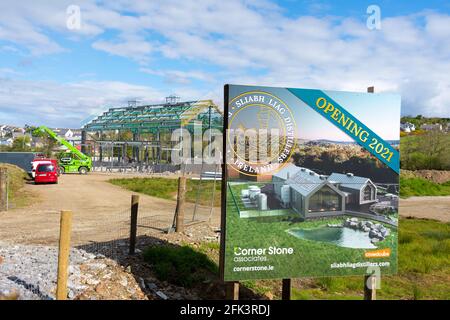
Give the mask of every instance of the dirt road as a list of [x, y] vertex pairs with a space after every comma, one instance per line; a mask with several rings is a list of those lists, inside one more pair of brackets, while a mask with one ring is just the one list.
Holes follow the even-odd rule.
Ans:
[[407, 217], [411, 217], [433, 219], [445, 222], [450, 222], [450, 196], [424, 196], [422, 197], [412, 197], [405, 199], [400, 199], [400, 207], [399, 211], [401, 216]]
[[[91, 173], [87, 175], [62, 175], [58, 185], [41, 185], [27, 184], [23, 191], [34, 193], [40, 200], [28, 208], [14, 209], [0, 215], [0, 239], [4, 241], [10, 240], [20, 243], [32, 243], [55, 244], [59, 236], [59, 214], [61, 210], [72, 210], [74, 214], [73, 229], [73, 243], [84, 243], [92, 241], [106, 241], [120, 237], [127, 237], [129, 230], [129, 212], [131, 192], [107, 182], [107, 180], [116, 177], [132, 177], [131, 175], [96, 173]], [[450, 222], [450, 197], [412, 197], [408, 199], [400, 199], [400, 215], [405, 216], [434, 219], [446, 222]], [[139, 213], [141, 224], [149, 229], [166, 228], [171, 225], [176, 205], [175, 201], [161, 199], [140, 194]], [[197, 217], [201, 219], [209, 219], [210, 209], [199, 205], [197, 209]], [[220, 209], [214, 208], [211, 221], [212, 225], [218, 227], [220, 223]], [[191, 220], [194, 209], [194, 204], [188, 204], [186, 210], [186, 220]]]
[[[72, 210], [74, 215], [73, 228], [74, 233], [73, 241], [101, 241], [113, 238], [120, 232], [125, 236], [128, 232], [128, 226], [130, 202], [132, 192], [111, 184], [107, 180], [116, 177], [132, 177], [132, 175], [91, 173], [87, 175], [61, 175], [58, 185], [41, 185], [27, 184], [23, 191], [35, 193], [39, 201], [30, 207], [10, 210], [0, 216], [0, 239], [6, 241], [11, 240], [24, 243], [42, 243], [46, 244], [55, 242], [59, 235], [59, 214], [61, 210]], [[148, 218], [149, 223], [167, 226], [171, 224], [176, 205], [175, 201], [161, 199], [140, 194], [139, 214], [142, 219]], [[210, 209], [199, 206], [197, 210], [197, 216], [209, 218]], [[220, 225], [220, 210], [214, 209], [211, 222], [215, 225]], [[194, 208], [194, 204], [188, 204], [186, 208], [186, 220], [191, 219]], [[115, 223], [123, 222], [122, 229], [118, 231]]]

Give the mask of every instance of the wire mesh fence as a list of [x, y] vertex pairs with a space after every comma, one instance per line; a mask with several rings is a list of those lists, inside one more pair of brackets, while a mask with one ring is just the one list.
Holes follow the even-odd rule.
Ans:
[[[4, 257], [7, 262], [2, 264], [0, 272], [0, 296], [4, 287], [20, 293], [20, 299], [55, 299], [56, 282], [58, 259], [60, 212], [43, 209], [42, 212], [30, 212], [30, 214], [45, 215], [45, 219], [39, 219], [39, 227], [29, 224], [22, 225], [20, 234], [13, 234], [13, 231], [4, 233], [11, 242], [3, 244], [0, 238], [0, 256]], [[112, 261], [123, 265], [129, 257], [131, 221], [131, 208], [119, 208], [115, 210], [106, 210], [100, 206], [98, 214], [94, 215], [86, 215], [74, 209], [71, 234], [71, 245], [69, 269], [69, 298], [73, 297], [82, 292], [86, 285], [83, 281], [83, 267], [86, 261], [98, 261], [99, 265], [107, 261]], [[187, 202], [184, 221], [186, 228], [204, 222], [209, 222], [213, 216], [219, 217], [220, 191], [221, 181], [214, 175], [214, 179], [192, 179]], [[173, 209], [167, 207], [163, 210], [153, 209], [147, 205], [139, 208], [136, 229], [136, 247], [142, 249], [151, 243], [158, 243], [162, 240], [160, 234], [174, 231], [174, 224], [175, 202]], [[7, 209], [11, 209], [17, 206], [11, 193], [10, 181], [8, 179], [6, 190]]]
[[[15, 242], [3, 243], [0, 239], [0, 255], [3, 260], [0, 270], [0, 295], [13, 295], [18, 292], [20, 299], [35, 300], [46, 300], [55, 299], [58, 262], [59, 231], [60, 213], [48, 213], [46, 226], [42, 227], [38, 230], [32, 226], [26, 226], [29, 231], [23, 238], [17, 238]], [[71, 246], [69, 258], [69, 273], [68, 288], [69, 298], [73, 298], [84, 291], [90, 283], [85, 282], [97, 283], [97, 278], [87, 278], [85, 272], [85, 265], [88, 264], [90, 268], [97, 265], [102, 269], [106, 265], [123, 265], [129, 255], [130, 236], [131, 208], [127, 208], [107, 213], [101, 212], [96, 217], [87, 218], [80, 212], [73, 212], [71, 236]], [[172, 225], [173, 215], [155, 215], [151, 209], [143, 209], [138, 212], [137, 227], [137, 246], [142, 248], [146, 246], [149, 240], [156, 239], [161, 233], [168, 232]]]
[[17, 208], [18, 206], [15, 198], [13, 198], [11, 188], [11, 180], [9, 172], [7, 175], [6, 186], [6, 211]]
[[104, 213], [100, 214], [94, 218], [87, 219], [82, 215], [74, 215], [71, 246], [95, 255], [100, 255], [114, 259], [121, 255], [126, 249], [130, 226], [130, 213], [129, 209], [124, 209], [116, 212]]

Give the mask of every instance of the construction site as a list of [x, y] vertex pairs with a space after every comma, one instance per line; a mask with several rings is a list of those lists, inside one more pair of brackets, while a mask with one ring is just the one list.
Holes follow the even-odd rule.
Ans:
[[[73, 214], [70, 247], [82, 255], [105, 259], [107, 266], [130, 264], [131, 245], [139, 252], [149, 245], [164, 241], [178, 243], [188, 241], [218, 241], [220, 226], [220, 208], [221, 164], [207, 164], [202, 157], [210, 152], [207, 148], [215, 137], [209, 133], [213, 130], [223, 131], [223, 112], [210, 100], [180, 102], [179, 97], [171, 96], [162, 104], [142, 105], [130, 101], [127, 106], [110, 108], [81, 127], [81, 138], [79, 143], [69, 142], [47, 126], [37, 126], [30, 130], [32, 136], [43, 138], [51, 149], [49, 154], [44, 155], [37, 152], [0, 152], [0, 177], [5, 195], [1, 202], [0, 214], [2, 221], [0, 236], [2, 242], [11, 243], [29, 248], [29, 246], [45, 246], [49, 251], [56, 250], [60, 236], [60, 212], [69, 211]], [[192, 135], [201, 133], [202, 152], [198, 153], [196, 161], [177, 163], [172, 159], [173, 155], [181, 152], [179, 129]], [[36, 287], [36, 279], [30, 275], [25, 288], [18, 282], [10, 281], [6, 284], [0, 281], [0, 288], [10, 286], [25, 299], [42, 299], [42, 290]], [[161, 298], [139, 281], [143, 278], [143, 274], [133, 278], [136, 289], [140, 294], [130, 295], [126, 288], [116, 287], [117, 294], [124, 293], [128, 299]], [[68, 290], [69, 298], [78, 297], [89, 288], [96, 289], [78, 278]], [[51, 277], [45, 281], [46, 298], [52, 299], [56, 297], [54, 290], [55, 279]], [[54, 180], [40, 183], [41, 176], [49, 175], [52, 168], [56, 170]], [[112, 298], [111, 293], [91, 294], [101, 299]], [[51, 256], [49, 264], [56, 264], [56, 256]], [[0, 252], [1, 257], [8, 252]]]
[[[196, 299], [223, 299], [228, 294], [214, 267], [219, 263], [219, 244], [221, 228], [221, 165], [207, 163], [202, 157], [211, 153], [208, 147], [215, 137], [210, 130], [223, 130], [223, 112], [210, 100], [181, 102], [173, 95], [160, 104], [141, 105], [133, 101], [122, 107], [112, 107], [95, 117], [79, 129], [80, 139], [75, 142], [54, 128], [49, 128], [38, 123], [27, 131], [35, 138], [43, 140], [44, 144], [39, 151], [23, 152], [0, 152], [0, 299], [52, 300], [57, 299], [137, 299], [141, 300]], [[422, 223], [426, 229], [431, 222], [437, 230], [448, 231], [448, 196], [403, 198], [400, 204], [403, 225]], [[201, 133], [203, 151], [194, 162], [175, 163], [173, 156], [181, 152], [177, 133], [180, 128], [191, 134]], [[258, 291], [241, 283], [240, 299], [275, 299], [282, 296], [276, 281], [258, 283]], [[62, 234], [68, 235], [66, 248], [70, 254], [66, 266], [68, 270], [67, 291], [58, 292], [58, 275]], [[175, 261], [187, 253], [191, 254], [182, 258], [190, 262], [187, 270], [174, 267], [174, 262], [163, 260], [169, 257]], [[445, 283], [447, 275], [432, 278], [433, 283]], [[52, 173], [55, 180], [37, 183]], [[409, 292], [394, 297], [410, 299]], [[448, 172], [440, 172], [443, 180], [448, 181]], [[442, 290], [439, 297], [448, 297], [447, 291]], [[310, 290], [316, 290], [317, 283], [312, 281]], [[150, 250], [155, 250], [158, 254], [149, 258]], [[71, 217], [69, 226], [64, 222], [67, 215]], [[191, 149], [191, 159], [195, 159], [196, 151]], [[432, 285], [429, 292], [434, 294], [436, 285]], [[200, 260], [198, 267], [189, 266]], [[49, 154], [42, 154], [44, 149], [49, 149]], [[263, 216], [260, 223], [267, 224]], [[238, 223], [246, 223], [243, 218]]]

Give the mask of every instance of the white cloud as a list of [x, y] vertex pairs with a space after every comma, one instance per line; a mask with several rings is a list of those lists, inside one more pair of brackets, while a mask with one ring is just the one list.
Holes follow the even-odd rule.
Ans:
[[13, 43], [21, 45], [27, 48], [32, 54], [36, 55], [58, 53], [64, 50], [58, 43], [50, 39], [41, 28], [55, 26], [55, 22], [60, 19], [54, 6], [47, 2], [42, 2], [40, 7], [32, 4], [20, 1], [12, 2], [4, 1], [0, 3], [0, 40], [6, 40]]
[[[163, 102], [164, 94], [151, 87], [111, 81], [84, 81], [64, 84], [47, 81], [38, 82], [25, 80], [16, 80], [0, 78], [0, 114], [1, 122], [20, 125], [25, 123], [37, 125], [42, 124], [57, 126], [63, 126], [76, 127], [80, 126], [82, 121], [92, 115], [97, 115], [110, 106], [125, 106], [129, 100], [136, 100], [149, 103]], [[20, 111], [20, 117], [17, 116]]]
[[123, 39], [118, 42], [99, 40], [93, 43], [92, 46], [95, 49], [104, 51], [114, 55], [130, 58], [135, 60], [141, 63], [145, 63], [149, 61], [149, 55], [153, 50], [151, 44], [143, 39], [137, 36], [123, 36]]
[[435, 37], [439, 39], [449, 41], [450, 39], [450, 16], [441, 14], [429, 14], [426, 18], [427, 21], [426, 28], [427, 33], [432, 37]]
[[[5, 123], [15, 125], [44, 125], [60, 127], [80, 127], [87, 121], [100, 114], [110, 107], [126, 106], [128, 102], [135, 100], [142, 104], [164, 103], [168, 93], [148, 86], [131, 84], [117, 81], [82, 81], [70, 83], [58, 83], [51, 81], [42, 81], [16, 80], [8, 78], [2, 78], [0, 69], [0, 124]], [[179, 87], [174, 94], [181, 96], [185, 100], [210, 99], [213, 95], [188, 87]]]
[[[284, 9], [269, 1], [232, 0], [228, 1], [190, 0], [114, 1], [100, 5], [92, 0], [79, 1], [82, 15], [82, 28], [75, 33], [65, 28], [65, 9], [72, 1], [21, 2], [0, 6], [0, 39], [28, 48], [32, 53], [39, 54], [59, 52], [64, 49], [49, 35], [48, 31], [56, 32], [74, 39], [90, 41], [94, 49], [134, 60], [140, 64], [137, 68], [142, 72], [163, 77], [169, 82], [183, 85], [182, 89], [188, 94], [202, 91], [197, 88], [187, 88], [195, 80], [199, 80], [218, 97], [223, 83], [238, 83], [320, 88], [343, 90], [364, 91], [366, 86], [375, 85], [377, 91], [400, 92], [403, 97], [404, 113], [449, 116], [450, 87], [450, 15], [429, 11], [425, 11], [406, 16], [390, 17], [382, 20], [381, 30], [368, 31], [364, 19], [329, 16], [319, 18], [307, 15], [300, 16], [286, 15]], [[214, 76], [195, 65], [195, 71], [158, 67], [157, 62], [162, 54], [164, 58], [216, 66]], [[311, 3], [310, 12], [315, 9]]]

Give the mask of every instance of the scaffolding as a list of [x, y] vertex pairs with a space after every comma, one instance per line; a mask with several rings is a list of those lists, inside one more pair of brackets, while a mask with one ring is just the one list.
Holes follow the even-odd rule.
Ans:
[[[164, 104], [138, 105], [136, 101], [129, 102], [128, 107], [117, 107], [111, 108], [91, 121], [83, 127], [82, 149], [93, 158], [94, 170], [110, 170], [125, 171], [129, 170], [148, 173], [165, 172], [174, 172], [178, 170], [201, 173], [204, 169], [203, 160], [201, 165], [185, 165], [182, 169], [181, 165], [172, 165], [171, 154], [178, 142], [171, 141], [172, 131], [182, 128], [186, 129], [192, 134], [201, 127], [202, 136], [207, 129], [214, 129], [223, 130], [223, 113], [212, 100], [205, 100], [180, 102], [178, 96], [169, 96]], [[212, 139], [210, 135], [206, 140], [209, 145]], [[90, 138], [85, 134], [89, 133]]]

